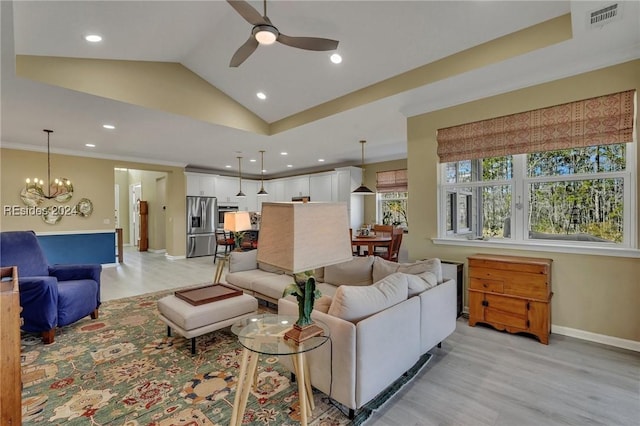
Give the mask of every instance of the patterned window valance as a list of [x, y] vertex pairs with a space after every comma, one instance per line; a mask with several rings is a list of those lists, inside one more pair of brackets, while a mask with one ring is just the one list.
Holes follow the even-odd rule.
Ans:
[[408, 183], [407, 172], [406, 168], [401, 170], [383, 171], [376, 173], [376, 188], [377, 192], [408, 192]]
[[437, 134], [439, 162], [447, 162], [563, 149], [608, 144], [631, 142], [634, 136], [633, 132], [635, 115], [635, 90], [622, 92], [516, 114], [440, 129]]

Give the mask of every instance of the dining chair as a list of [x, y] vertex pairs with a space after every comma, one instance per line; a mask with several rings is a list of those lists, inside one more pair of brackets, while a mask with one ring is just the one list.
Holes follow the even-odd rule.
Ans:
[[376, 254], [378, 256], [390, 261], [398, 262], [400, 249], [402, 241], [403, 235], [403, 230], [400, 228], [395, 228], [392, 234], [392, 238], [391, 243], [387, 252], [386, 253]]
[[[217, 258], [224, 258], [234, 249], [235, 245], [235, 241], [231, 232], [228, 232], [221, 229], [215, 230], [216, 243], [214, 259], [214, 265]], [[219, 252], [221, 246], [224, 250], [223, 254]]]
[[[393, 225], [389, 225], [373, 224], [373, 231], [376, 233], [384, 233], [393, 234], [395, 228]], [[383, 256], [386, 255], [388, 256], [390, 245], [388, 246], [379, 246], [374, 249], [373, 255]]]
[[[361, 246], [352, 244], [352, 254], [355, 256], [359, 256], [360, 248], [360, 247]], [[353, 229], [351, 228], [349, 228], [350, 238], [351, 241], [353, 238]]]
[[394, 228], [394, 226], [392, 225], [386, 225], [374, 224], [373, 227], [373, 231], [377, 233], [378, 232], [392, 233]]
[[391, 237], [391, 244], [389, 247], [389, 251], [383, 255], [377, 255], [384, 259], [389, 260], [393, 262], [398, 262], [398, 258], [400, 257], [400, 247], [402, 244], [402, 237], [404, 234], [400, 228], [400, 232], [394, 232]]

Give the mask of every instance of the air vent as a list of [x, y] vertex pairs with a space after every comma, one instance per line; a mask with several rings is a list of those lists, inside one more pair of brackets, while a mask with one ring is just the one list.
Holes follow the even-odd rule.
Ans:
[[587, 28], [599, 28], [609, 23], [620, 19], [622, 10], [618, 2], [607, 6], [587, 13]]

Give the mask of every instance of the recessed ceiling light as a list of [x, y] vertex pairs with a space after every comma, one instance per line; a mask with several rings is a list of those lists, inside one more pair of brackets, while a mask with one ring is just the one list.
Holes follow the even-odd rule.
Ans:
[[266, 94], [262, 92], [258, 92], [256, 95], [259, 99], [264, 100], [267, 98]]
[[291, 168], [294, 166], [291, 164], [287, 164], [286, 168], [287, 166], [287, 168]]
[[84, 145], [87, 147], [94, 148], [95, 146], [95, 144], [87, 143]]
[[318, 162], [323, 162], [326, 160], [322, 158], [320, 158], [319, 157]]
[[85, 36], [85, 40], [92, 43], [96, 43], [102, 41], [102, 37], [100, 35], [94, 34], [90, 34]]
[[253, 159], [253, 158], [248, 161], [252, 162], [256, 162], [256, 159]]
[[233, 166], [229, 165], [225, 165], [225, 168], [230, 168]]
[[286, 152], [283, 152], [279, 153], [283, 156], [285, 156], [289, 154]]
[[260, 172], [265, 173], [268, 171], [266, 169], [261, 169], [263, 170]]
[[104, 123], [103, 128], [111, 130], [115, 129], [115, 126], [110, 124], [105, 124]]
[[342, 56], [336, 53], [333, 53], [330, 57], [331, 62], [335, 64], [340, 64], [342, 61]]

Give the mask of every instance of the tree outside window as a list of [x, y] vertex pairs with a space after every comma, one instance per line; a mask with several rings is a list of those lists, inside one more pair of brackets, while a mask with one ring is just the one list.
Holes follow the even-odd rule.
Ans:
[[378, 193], [379, 201], [379, 210], [382, 224], [387, 225], [391, 225], [408, 228], [407, 205], [408, 192], [389, 192], [385, 193]]

